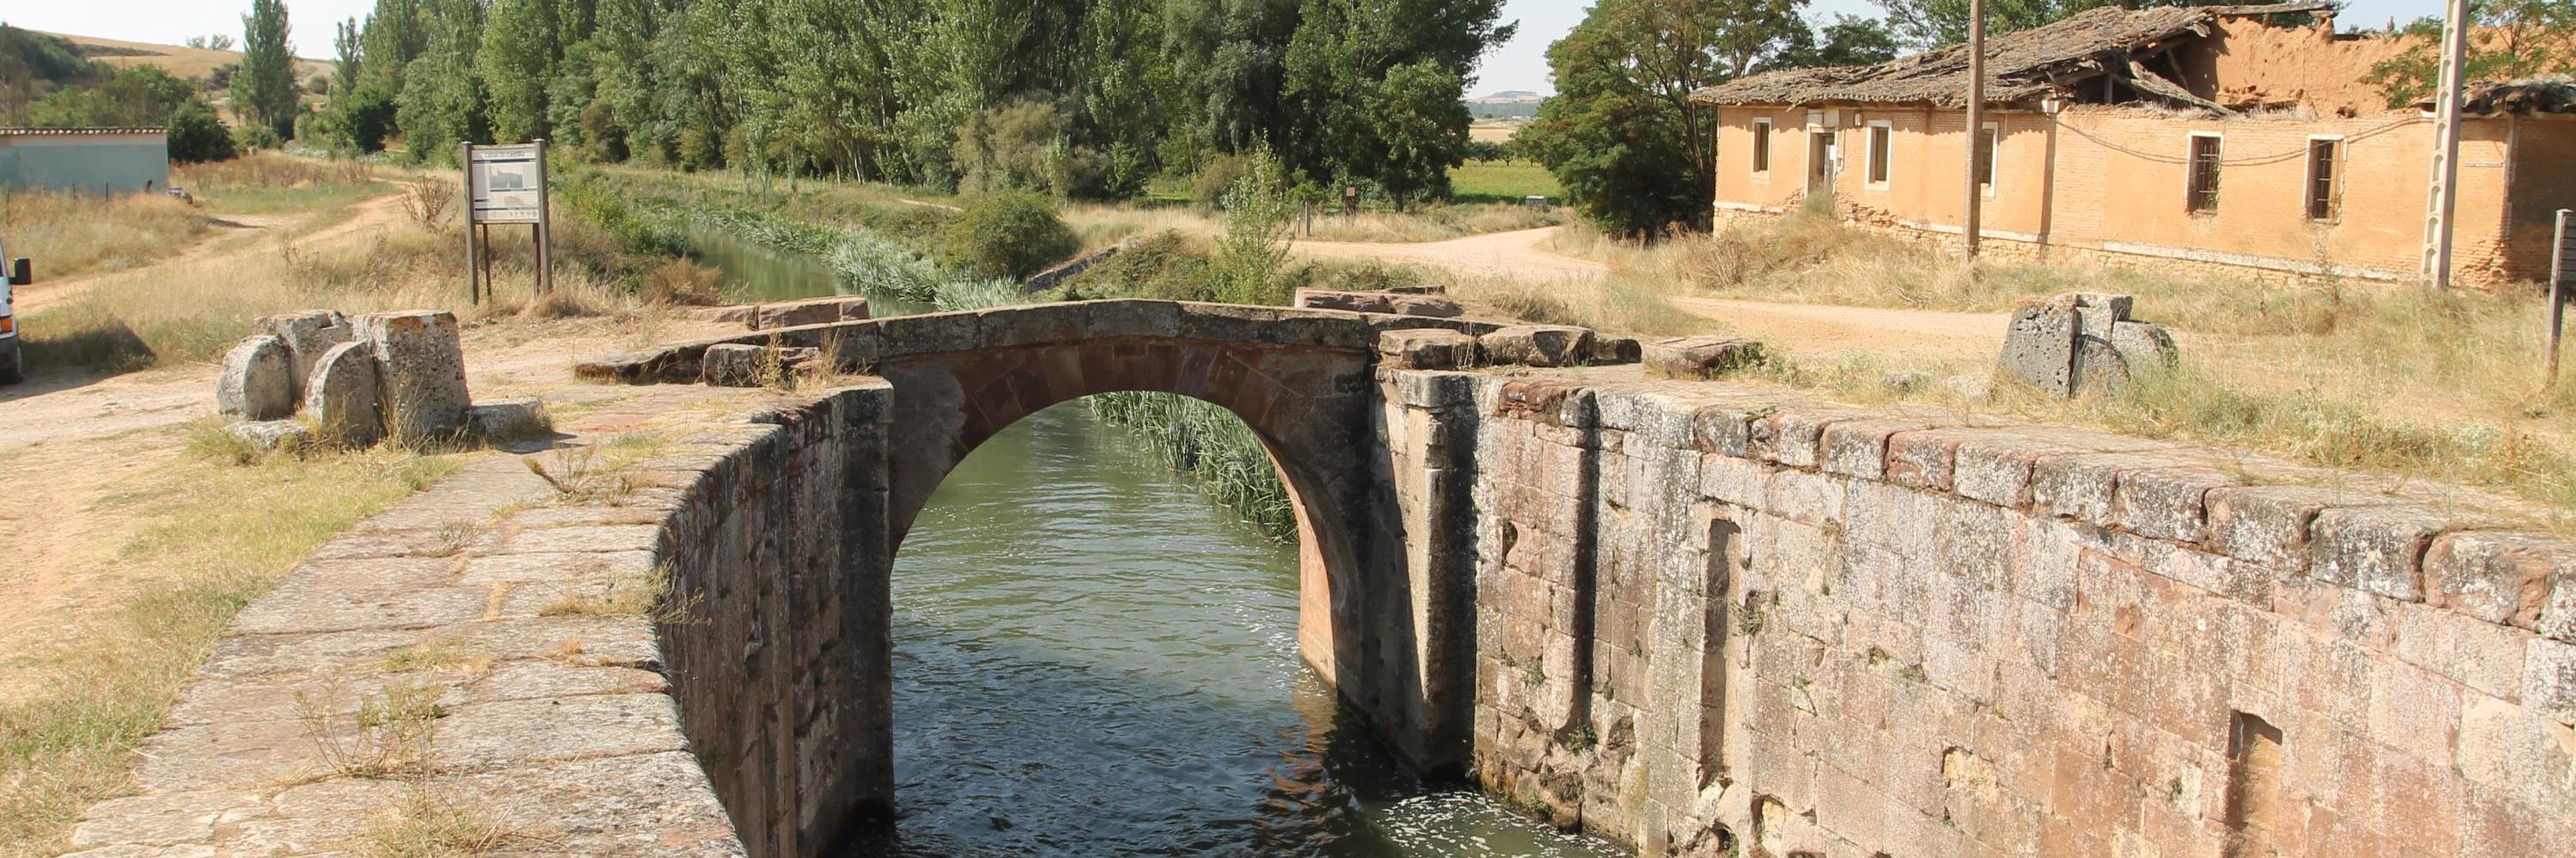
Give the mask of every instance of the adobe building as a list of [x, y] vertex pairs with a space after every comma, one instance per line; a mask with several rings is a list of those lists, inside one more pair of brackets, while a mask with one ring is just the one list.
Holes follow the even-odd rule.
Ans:
[[[2404, 50], [2404, 39], [2336, 35], [2330, 3], [2094, 9], [2045, 26], [1988, 39], [1981, 249], [1990, 255], [2264, 272], [2286, 277], [2318, 273], [2396, 280], [2421, 277], [2435, 126], [2427, 105], [2390, 110], [2375, 86], [2361, 80], [2375, 62]], [[1783, 70], [1699, 90], [1693, 99], [1718, 108], [1716, 222], [1780, 214], [1824, 194], [1847, 219], [1934, 239], [1960, 235], [1964, 208], [1966, 50], [1953, 46], [1872, 66]], [[2555, 209], [2576, 205], [2576, 85], [2561, 77], [2472, 84], [2463, 114], [2454, 231], [2455, 282], [2484, 285], [2546, 278]]]
[[158, 128], [113, 127], [109, 128], [0, 128], [0, 190], [12, 191], [30, 189], [105, 195], [160, 192], [169, 186], [169, 160], [166, 129]]

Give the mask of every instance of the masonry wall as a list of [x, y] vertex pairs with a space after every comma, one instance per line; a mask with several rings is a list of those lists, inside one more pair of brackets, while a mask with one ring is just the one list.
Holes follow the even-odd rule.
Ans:
[[2083, 855], [2551, 855], [2576, 838], [2576, 545], [2510, 528], [2472, 497], [2203, 455], [2169, 445], [2059, 429], [1942, 427], [1940, 421], [1808, 403], [1780, 391], [1706, 384], [1642, 383], [1580, 374], [1457, 377], [1463, 390], [1405, 400], [1463, 432], [1470, 422], [1478, 658], [1474, 761], [1487, 788], [1544, 816], [1639, 845], [1642, 855]]
[[695, 436], [680, 443], [695, 454], [662, 461], [679, 506], [663, 520], [660, 556], [671, 585], [656, 620], [685, 731], [750, 856], [769, 858], [831, 854], [858, 825], [892, 819], [891, 724], [862, 715], [890, 710], [890, 607], [885, 601], [888, 570], [885, 424], [892, 391], [873, 381], [763, 415], [761, 424]]

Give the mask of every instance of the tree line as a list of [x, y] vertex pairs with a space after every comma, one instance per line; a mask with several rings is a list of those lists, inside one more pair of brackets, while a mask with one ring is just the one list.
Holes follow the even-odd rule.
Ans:
[[831, 176], [966, 188], [1025, 187], [1067, 196], [1116, 197], [1138, 193], [1148, 178], [1256, 149], [1274, 153], [1290, 172], [1312, 182], [1364, 181], [1399, 199], [1441, 195], [1466, 146], [1469, 117], [1460, 100], [1478, 57], [1513, 31], [1496, 20], [1501, 0], [379, 0], [369, 16], [337, 25], [338, 93], [311, 129], [343, 149], [375, 151], [397, 136], [414, 158], [450, 159], [459, 141], [511, 142], [540, 138], [594, 160]]

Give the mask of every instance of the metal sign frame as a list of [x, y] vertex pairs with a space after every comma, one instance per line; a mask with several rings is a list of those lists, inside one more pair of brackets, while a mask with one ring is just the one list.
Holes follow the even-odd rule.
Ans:
[[545, 140], [522, 144], [494, 145], [460, 144], [460, 164], [464, 172], [467, 254], [470, 300], [477, 305], [492, 292], [489, 227], [493, 225], [530, 225], [537, 256], [534, 287], [538, 294], [550, 294], [552, 285], [550, 210]]

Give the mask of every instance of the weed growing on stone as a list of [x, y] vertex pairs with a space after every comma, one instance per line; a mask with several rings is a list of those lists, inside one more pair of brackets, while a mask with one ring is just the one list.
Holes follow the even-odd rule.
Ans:
[[342, 714], [338, 693], [327, 688], [322, 694], [299, 692], [295, 700], [299, 720], [330, 775], [357, 778], [378, 778], [426, 774], [432, 767], [432, 749], [437, 721], [448, 714], [440, 702], [447, 689], [430, 679], [410, 679], [391, 682], [381, 692], [361, 696], [354, 711]]
[[433, 558], [448, 558], [461, 553], [479, 539], [483, 533], [482, 527], [471, 520], [451, 520], [441, 525], [436, 533], [436, 541], [432, 546], [421, 552], [421, 556]]
[[468, 653], [459, 639], [451, 637], [425, 641], [402, 648], [388, 655], [381, 666], [386, 672], [407, 673], [413, 672], [478, 674], [488, 669], [494, 660], [491, 656]]
[[520, 461], [534, 474], [555, 490], [558, 503], [565, 505], [618, 505], [639, 489], [653, 485], [652, 481], [638, 472], [641, 462], [658, 452], [661, 443], [658, 437], [639, 433], [631, 433], [611, 438], [607, 443], [558, 448], [550, 454], [551, 465], [534, 456], [523, 456]]
[[1567, 750], [1579, 754], [1591, 750], [1597, 743], [1597, 737], [1593, 729], [1588, 725], [1581, 725], [1567, 731], [1560, 741], [1561, 746]]
[[483, 805], [429, 786], [415, 784], [403, 802], [367, 833], [357, 851], [370, 858], [441, 858], [484, 854], [534, 838], [522, 831], [507, 816]]
[[644, 573], [628, 573], [613, 578], [598, 592], [575, 592], [567, 594], [541, 609], [540, 616], [549, 617], [573, 616], [644, 616], [661, 625], [680, 624], [694, 621], [698, 597], [694, 594], [675, 596], [669, 567], [666, 563]]

